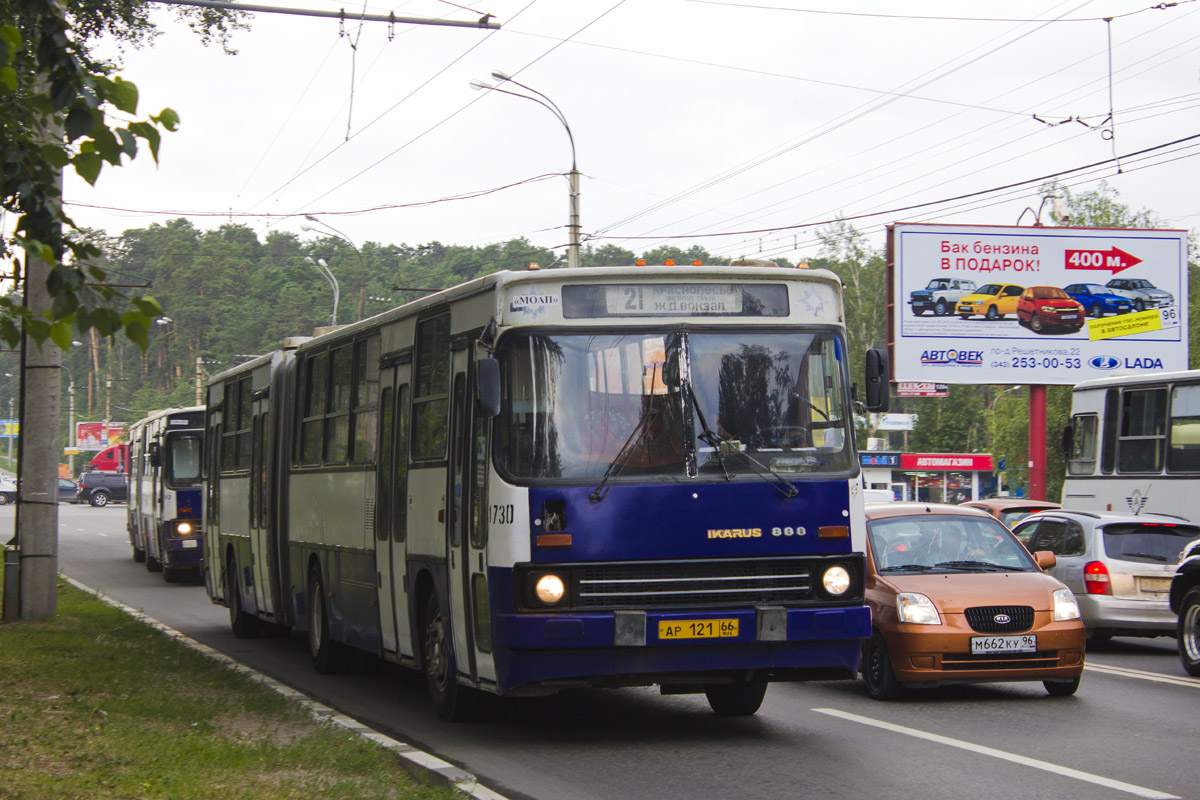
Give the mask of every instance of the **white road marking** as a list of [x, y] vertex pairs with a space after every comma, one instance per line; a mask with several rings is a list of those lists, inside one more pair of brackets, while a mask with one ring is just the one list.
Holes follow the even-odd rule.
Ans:
[[1189, 677], [1165, 675], [1160, 673], [1114, 666], [1090, 663], [1085, 663], [1085, 669], [1106, 674], [1164, 683], [1192, 688], [1200, 689], [1200, 679]]
[[1181, 800], [1178, 796], [1169, 794], [1024, 756], [968, 742], [830, 708], [813, 708], [816, 712], [933, 742], [1004, 760], [1143, 797], [1159, 800]]

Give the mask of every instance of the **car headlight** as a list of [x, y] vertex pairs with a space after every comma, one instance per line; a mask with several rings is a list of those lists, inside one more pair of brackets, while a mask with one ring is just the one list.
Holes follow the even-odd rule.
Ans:
[[844, 594], [850, 589], [852, 582], [849, 572], [842, 565], [834, 565], [826, 569], [822, 576], [822, 580], [825, 591], [831, 596], [838, 597]]
[[1040, 310], [1045, 313], [1055, 313], [1057, 310], [1057, 308], [1053, 306], [1040, 306]]
[[917, 593], [899, 593], [897, 597], [897, 611], [900, 622], [913, 624], [934, 625], [941, 624], [940, 616], [935, 605], [927, 596]]
[[548, 606], [554, 605], [561, 601], [565, 593], [565, 584], [557, 574], [549, 573], [540, 577], [535, 584], [535, 593], [539, 601]]
[[176, 526], [176, 531], [179, 536], [187, 536], [191, 534], [193, 530], [192, 524], [188, 522], [179, 522]]
[[1055, 590], [1053, 595], [1054, 605], [1053, 617], [1054, 621], [1066, 621], [1080, 618], [1081, 614], [1078, 604], [1072, 591], [1067, 588]]

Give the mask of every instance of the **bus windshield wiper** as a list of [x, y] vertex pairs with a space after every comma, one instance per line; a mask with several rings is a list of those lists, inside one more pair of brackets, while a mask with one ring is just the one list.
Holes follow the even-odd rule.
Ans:
[[[718, 462], [728, 481], [732, 476], [725, 465], [724, 457], [722, 453], [722, 445], [729, 441], [712, 430], [708, 426], [695, 394], [688, 383], [687, 389], [697, 413], [702, 430], [697, 438], [714, 449]], [[775, 483], [777, 490], [786, 498], [791, 498], [798, 495], [798, 490], [781, 475], [769, 467], [763, 464], [743, 450], [739, 455], [745, 459], [752, 466], [751, 471], [760, 478]]]
[[609, 482], [621, 472], [627, 463], [630, 455], [636, 445], [640, 443], [645, 434], [649, 429], [651, 422], [658, 416], [658, 411], [646, 405], [633, 430], [610, 464], [599, 485], [589, 496], [590, 502], [599, 502], [605, 498], [610, 488]]
[[917, 563], [901, 564], [880, 569], [879, 572], [893, 572], [916, 571], [927, 571], [932, 569], [932, 566]]

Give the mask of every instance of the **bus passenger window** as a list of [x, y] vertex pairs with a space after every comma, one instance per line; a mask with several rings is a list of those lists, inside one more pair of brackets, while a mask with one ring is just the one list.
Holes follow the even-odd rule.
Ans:
[[1075, 415], [1072, 421], [1073, 436], [1071, 442], [1071, 451], [1069, 455], [1068, 470], [1069, 474], [1092, 474], [1095, 470], [1098, 423], [1098, 419], [1095, 414]]
[[1200, 384], [1176, 386], [1172, 391], [1168, 451], [1168, 470], [1172, 472], [1200, 472]]

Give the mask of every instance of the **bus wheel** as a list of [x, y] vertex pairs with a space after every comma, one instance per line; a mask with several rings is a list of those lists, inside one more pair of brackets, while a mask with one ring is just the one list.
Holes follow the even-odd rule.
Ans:
[[1189, 675], [1200, 677], [1200, 587], [1194, 587], [1183, 596], [1178, 619], [1178, 648], [1182, 666]]
[[332, 639], [326, 593], [321, 576], [319, 567], [314, 566], [310, 571], [308, 586], [308, 639], [310, 654], [315, 669], [322, 674], [334, 674], [342, 671], [346, 665], [346, 655], [344, 646]]
[[161, 563], [158, 558], [153, 557], [149, 553], [149, 537], [147, 540], [147, 549], [144, 555], [144, 561], [147, 571], [152, 572], [157, 572], [161, 571], [162, 567]]
[[238, 586], [236, 561], [230, 557], [225, 574], [225, 598], [229, 609], [230, 623], [232, 631], [237, 638], [257, 638], [259, 631], [258, 618], [246, 613], [243, 609]]
[[440, 717], [448, 721], [457, 722], [466, 720], [473, 716], [476, 697], [472, 688], [458, 684], [457, 671], [452, 642], [449, 636], [449, 627], [441, 613], [436, 591], [432, 591], [426, 603], [423, 619], [423, 650], [422, 654], [428, 694]]
[[755, 714], [759, 709], [763, 701], [767, 687], [767, 678], [743, 678], [739, 677], [729, 684], [709, 684], [705, 686], [705, 693], [711, 708], [717, 714], [723, 716], [747, 716]]
[[144, 563], [146, 560], [146, 553], [144, 549], [138, 548], [135, 543], [132, 547], [132, 557], [135, 563]]

